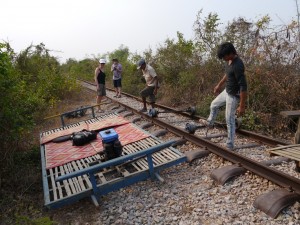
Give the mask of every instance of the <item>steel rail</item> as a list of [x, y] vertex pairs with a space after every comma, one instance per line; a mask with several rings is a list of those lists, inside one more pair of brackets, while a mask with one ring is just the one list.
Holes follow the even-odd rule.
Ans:
[[[252, 139], [270, 146], [275, 147], [278, 145], [286, 145], [290, 144], [290, 143], [280, 140], [276, 140], [272, 138], [249, 131], [243, 129], [239, 129], [235, 132], [243, 136], [248, 137]], [[183, 112], [177, 112], [178, 110], [167, 106], [155, 103], [155, 106], [163, 109], [172, 112], [191, 118], [196, 119], [203, 119], [203, 117], [195, 116], [196, 115], [191, 116], [189, 113]], [[141, 102], [141, 100], [139, 97], [126, 93], [122, 92], [122, 95], [129, 97]], [[224, 129], [224, 124], [216, 122], [215, 126], [219, 128]], [[92, 86], [95, 86], [95, 84], [91, 82], [83, 80], [79, 80], [81, 81], [88, 84]], [[108, 90], [113, 91], [115, 91], [111, 88], [107, 88]]]
[[280, 186], [294, 191], [300, 195], [300, 179], [298, 179], [282, 172], [264, 165], [261, 163], [248, 158], [222, 147], [201, 137], [190, 134], [184, 130], [171, 125], [164, 122], [156, 118], [153, 118], [148, 115], [119, 102], [115, 102], [120, 105], [134, 112], [144, 118], [151, 121], [152, 123], [165, 129], [176, 135], [189, 141], [198, 146], [200, 146], [209, 151], [219, 156], [252, 172], [262, 177], [267, 179]]
[[[184, 130], [171, 125], [166, 123], [162, 121], [157, 118], [153, 118], [148, 115], [126, 105], [120, 102], [114, 101], [118, 104], [134, 112], [147, 120], [149, 120], [154, 124], [163, 128], [184, 139], [213, 153], [225, 159], [246, 169], [257, 175], [258, 175], [280, 186], [288, 189], [300, 194], [300, 179], [298, 179], [282, 172], [264, 165], [261, 163], [228, 150], [210, 141], [195, 135], [189, 133]], [[261, 136], [264, 141], [270, 139], [270, 142], [274, 141], [278, 143], [277, 141], [272, 139]]]
[[[264, 178], [286, 189], [289, 191], [293, 191], [299, 195], [300, 195], [300, 179], [291, 176], [280, 171], [267, 166], [262, 163], [253, 160], [226, 149], [210, 141], [195, 135], [189, 133], [182, 129], [176, 127], [164, 122], [158, 118], [154, 118], [148, 115], [130, 107], [126, 105], [121, 102], [115, 101], [119, 105], [134, 112], [149, 121], [156, 125], [165, 129], [180, 137], [185, 139], [190, 142], [221, 157], [231, 162], [252, 172], [252, 173]], [[269, 139], [269, 142], [276, 143], [276, 140], [269, 138], [261, 138], [265, 141]], [[252, 136], [251, 134], [246, 136]]]

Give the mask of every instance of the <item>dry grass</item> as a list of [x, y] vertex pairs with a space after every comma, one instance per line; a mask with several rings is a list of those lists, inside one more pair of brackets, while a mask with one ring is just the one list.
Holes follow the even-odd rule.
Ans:
[[[0, 224], [39, 224], [40, 219], [45, 219], [46, 223], [42, 224], [51, 224], [51, 222], [43, 208], [44, 201], [43, 196], [39, 142], [39, 132], [62, 126], [61, 125], [60, 116], [56, 117], [56, 118], [45, 120], [38, 124], [32, 132], [32, 136], [27, 138], [31, 140], [27, 150], [19, 152], [17, 148], [11, 156], [12, 161], [1, 167], [0, 192]], [[83, 90], [78, 93], [75, 93], [67, 99], [63, 100], [57, 107], [49, 110], [47, 115], [55, 115], [78, 108], [84, 105], [91, 105], [95, 104], [95, 93], [85, 90]], [[77, 120], [82, 120], [82, 118], [65, 120], [66, 123], [73, 123]]]

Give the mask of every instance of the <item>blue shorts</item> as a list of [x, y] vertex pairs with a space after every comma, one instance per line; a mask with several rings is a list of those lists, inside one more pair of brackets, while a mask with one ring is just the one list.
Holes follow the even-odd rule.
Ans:
[[117, 80], [113, 80], [113, 84], [115, 88], [120, 87], [122, 87], [121, 80], [121, 78]]

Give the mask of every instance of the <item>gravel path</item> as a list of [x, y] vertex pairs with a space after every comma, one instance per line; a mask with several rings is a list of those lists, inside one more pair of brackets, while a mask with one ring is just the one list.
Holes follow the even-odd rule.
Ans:
[[[100, 224], [132, 224], [136, 225], [145, 224], [196, 224], [202, 225], [215, 224], [230, 224], [234, 225], [255, 224], [284, 224], [293, 225], [300, 224], [300, 218], [299, 214], [300, 206], [298, 202], [284, 210], [275, 220], [271, 218], [261, 211], [253, 207], [253, 202], [259, 195], [278, 188], [280, 188], [267, 180], [257, 176], [249, 172], [225, 184], [224, 186], [216, 185], [210, 177], [211, 172], [216, 169], [232, 163], [225, 161], [216, 155], [210, 154], [208, 157], [196, 160], [191, 164], [185, 163], [172, 167], [163, 171], [161, 175], [165, 180], [164, 184], [157, 181], [148, 180], [141, 182], [108, 194], [102, 197], [100, 207], [96, 208], [89, 199], [84, 199], [74, 204], [54, 210], [48, 212], [52, 219], [59, 224]], [[197, 147], [188, 143], [178, 148], [181, 152], [192, 150]], [[247, 149], [247, 153], [251, 152], [250, 157], [261, 159], [260, 153]], [[290, 169], [293, 164], [287, 163], [281, 166], [275, 166], [285, 171]], [[141, 104], [134, 103], [138, 109]], [[162, 139], [173, 137], [169, 133], [170, 137], [162, 137]], [[121, 101], [129, 101], [122, 97]], [[113, 95], [112, 92], [107, 95]], [[180, 121], [177, 117], [175, 120]]]

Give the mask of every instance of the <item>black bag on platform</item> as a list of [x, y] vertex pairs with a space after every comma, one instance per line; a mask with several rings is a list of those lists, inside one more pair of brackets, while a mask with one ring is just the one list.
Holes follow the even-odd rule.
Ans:
[[74, 132], [72, 135], [73, 146], [80, 146], [84, 145], [97, 138], [97, 133], [94, 131], [89, 131], [84, 129], [84, 130], [78, 132]]

